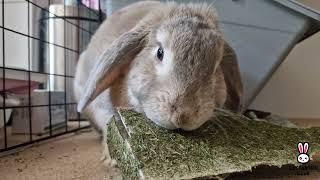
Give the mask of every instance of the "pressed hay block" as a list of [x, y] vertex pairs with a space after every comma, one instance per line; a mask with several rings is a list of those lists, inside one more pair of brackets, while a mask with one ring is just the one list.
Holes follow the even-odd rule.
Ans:
[[310, 146], [309, 155], [311, 156], [320, 151], [320, 128], [300, 129], [282, 127], [258, 121], [254, 121], [238, 114], [234, 114], [226, 111], [217, 111], [217, 116], [212, 121], [207, 123], [197, 130], [192, 132], [176, 131], [167, 130], [157, 126], [141, 114], [130, 110], [119, 110], [117, 116], [112, 121], [108, 127], [107, 141], [111, 157], [117, 161], [118, 165], [126, 179], [188, 179], [218, 175], [250, 170], [259, 165], [271, 165], [280, 167], [289, 164], [298, 165], [296, 160], [298, 153], [296, 146], [298, 142], [309, 142]]

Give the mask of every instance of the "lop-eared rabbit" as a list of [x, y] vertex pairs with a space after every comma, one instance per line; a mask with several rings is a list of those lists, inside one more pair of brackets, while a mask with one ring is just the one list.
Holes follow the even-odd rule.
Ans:
[[93, 36], [86, 50], [82, 53], [78, 62], [75, 78], [74, 87], [75, 96], [78, 102], [78, 110], [88, 115], [92, 123], [97, 130], [104, 132], [109, 121], [117, 107], [132, 107], [137, 111], [143, 113], [151, 120], [158, 125], [168, 129], [181, 129], [190, 131], [198, 128], [215, 115], [215, 108], [223, 108], [237, 111], [241, 109], [242, 89], [242, 84], [236, 56], [233, 50], [224, 39], [223, 35], [218, 25], [218, 19], [216, 11], [212, 5], [204, 3], [199, 4], [195, 3], [188, 4], [164, 3], [153, 1], [144, 1], [135, 3], [115, 12], [105, 20]]

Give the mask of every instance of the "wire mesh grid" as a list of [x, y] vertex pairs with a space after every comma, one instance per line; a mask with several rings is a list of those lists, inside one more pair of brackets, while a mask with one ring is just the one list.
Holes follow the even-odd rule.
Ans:
[[91, 36], [103, 20], [104, 16], [101, 10], [101, 2], [98, 0], [98, 7], [92, 8], [91, 4], [84, 4], [79, 1], [56, 0], [2, 0], [0, 6], [0, 79], [0, 88], [1, 92], [0, 103], [0, 153], [11, 150], [44, 140], [80, 130], [89, 127], [89, 123], [80, 114], [76, 112], [76, 103], [72, 94], [72, 90], [76, 64], [80, 53], [84, 50], [89, 41]]

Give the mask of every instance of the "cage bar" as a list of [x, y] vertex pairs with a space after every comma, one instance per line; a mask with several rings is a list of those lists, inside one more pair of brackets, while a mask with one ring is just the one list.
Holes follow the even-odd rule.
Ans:
[[[21, 2], [26, 9], [27, 20], [24, 24], [28, 30], [24, 31], [6, 25], [6, 2], [2, 0], [1, 5], [2, 15], [0, 27], [2, 31], [2, 66], [0, 66], [2, 77], [2, 90], [1, 94], [3, 98], [2, 107], [0, 108], [3, 112], [2, 116], [3, 120], [3, 131], [0, 136], [0, 153], [8, 152], [45, 140], [84, 129], [89, 127], [87, 120], [74, 110], [77, 104], [72, 97], [72, 93], [70, 88], [74, 78], [74, 71], [68, 70], [68, 63], [72, 60], [76, 61], [80, 54], [85, 49], [86, 43], [90, 42], [84, 39], [91, 36], [102, 21], [104, 17], [99, 3], [99, 10], [92, 9], [80, 3], [73, 7], [78, 10], [75, 15], [67, 14], [67, 5], [65, 0], [62, 0], [64, 12], [61, 16], [50, 11], [49, 7], [54, 4], [50, 0], [40, 3], [36, 1], [26, 0]], [[49, 61], [50, 55], [49, 49], [60, 49], [63, 53], [63, 58], [64, 73], [53, 72], [44, 68], [34, 68], [33, 59], [35, 55], [33, 51], [36, 46], [33, 44], [38, 44], [37, 48], [43, 46], [46, 50], [43, 57], [39, 57], [39, 61]], [[9, 48], [5, 45], [11, 40], [6, 37], [9, 33], [16, 37], [25, 39], [27, 43], [25, 48], [26, 52], [25, 68], [16, 67], [10, 66], [10, 58], [6, 52]], [[56, 20], [63, 21], [63, 42], [62, 44], [44, 36], [35, 33], [33, 28], [40, 28], [33, 25], [39, 21], [48, 22], [50, 20]], [[7, 81], [11, 74], [20, 74], [25, 83], [26, 92], [19, 95], [11, 92], [10, 85]], [[34, 128], [37, 109], [46, 109], [48, 120], [47, 130], [43, 133], [38, 134]], [[26, 116], [23, 116], [23, 123], [27, 126], [26, 131], [22, 135], [14, 133], [13, 122], [6, 121], [9, 116], [13, 121], [18, 111], [21, 112], [27, 111]], [[64, 86], [60, 93], [53, 89], [52, 82], [54, 78], [62, 79]], [[62, 116], [62, 126], [57, 128], [55, 123], [56, 119], [56, 112], [59, 108], [63, 111]], [[19, 104], [8, 104], [7, 98], [10, 95], [25, 99]], [[43, 16], [34, 22], [33, 13], [34, 8], [42, 12]], [[34, 93], [44, 93], [45, 100], [40, 102], [36, 102]], [[43, 33], [50, 37], [49, 23], [45, 23], [42, 28], [46, 29]], [[75, 37], [70, 38], [67, 34], [71, 29], [76, 29], [77, 33]], [[44, 78], [46, 82], [38, 82], [34, 87], [34, 81], [39, 77]], [[12, 140], [14, 136], [21, 136], [23, 140], [16, 142]], [[68, 45], [68, 40], [76, 43], [74, 47]], [[57, 94], [62, 94], [61, 99], [56, 99]], [[6, 110], [13, 110], [9, 115]], [[39, 92], [34, 90], [39, 88]], [[85, 121], [86, 125], [81, 123]]]

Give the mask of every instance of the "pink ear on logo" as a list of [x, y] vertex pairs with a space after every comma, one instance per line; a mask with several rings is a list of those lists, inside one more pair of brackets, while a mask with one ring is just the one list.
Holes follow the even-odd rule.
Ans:
[[307, 153], [308, 152], [309, 144], [308, 143], [304, 143], [304, 153]]
[[303, 153], [303, 147], [302, 143], [298, 143], [298, 149], [300, 154]]

